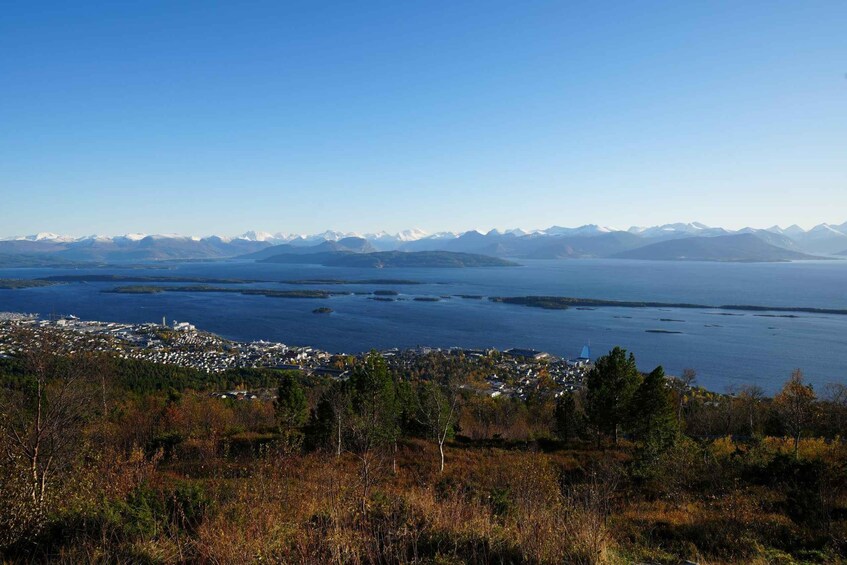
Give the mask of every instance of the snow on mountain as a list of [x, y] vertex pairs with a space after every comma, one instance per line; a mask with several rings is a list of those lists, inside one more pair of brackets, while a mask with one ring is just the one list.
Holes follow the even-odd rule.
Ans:
[[805, 230], [796, 224], [794, 224], [783, 230], [784, 234], [790, 237], [800, 236], [806, 233], [806, 230]]
[[828, 224], [823, 223], [818, 225], [814, 227], [806, 233], [809, 235], [813, 235], [820, 237], [834, 236], [843, 235], [847, 235], [838, 229], [838, 228]]
[[557, 226], [553, 226], [539, 232], [548, 235], [584, 236], [591, 236], [616, 231], [611, 228], [594, 224], [585, 225], [573, 228]]
[[785, 234], [793, 240], [805, 251], [809, 253], [822, 254], [834, 254], [839, 252], [847, 246], [847, 232], [840, 230], [841, 226], [836, 226], [824, 223], [818, 225], [807, 231], [802, 231], [798, 232], [790, 229], [785, 230]]
[[[621, 231], [610, 227], [592, 224], [575, 227], [552, 226], [548, 228], [527, 230], [519, 228], [505, 230], [495, 229], [485, 232], [474, 230], [463, 232], [439, 232], [430, 234], [423, 230], [415, 228], [404, 230], [393, 234], [385, 231], [363, 234], [330, 230], [313, 234], [302, 234], [251, 230], [236, 236], [215, 236], [202, 237], [167, 234], [128, 233], [120, 236], [95, 236], [74, 237], [50, 232], [40, 232], [32, 235], [3, 238], [2, 240], [73, 245], [79, 242], [90, 241], [102, 243], [113, 242], [126, 246], [134, 243], [169, 240], [204, 242], [245, 245], [250, 244], [276, 245], [285, 243], [297, 246], [311, 245], [327, 241], [334, 242], [351, 237], [362, 238], [374, 243], [381, 249], [426, 249], [439, 246], [441, 242], [465, 238], [485, 238], [498, 239], [505, 236], [542, 238], [548, 236], [589, 237]], [[675, 223], [646, 227], [632, 226], [625, 232], [647, 239], [652, 238], [664, 239], [682, 237], [723, 235], [737, 233], [771, 233], [788, 237], [797, 242], [806, 250], [812, 252], [829, 252], [847, 240], [847, 222], [840, 224], [822, 223], [807, 231], [795, 224], [786, 228], [775, 225], [763, 230], [750, 227], [739, 230], [729, 230], [696, 222], [684, 223]]]
[[455, 232], [447, 231], [443, 232], [438, 232], [430, 235], [423, 239], [434, 240], [444, 240], [455, 239], [460, 235]]
[[328, 230], [321, 233], [308, 236], [307, 235], [304, 239], [315, 241], [321, 241], [319, 240], [330, 241], [337, 241], [344, 238], [349, 237], [362, 237], [358, 234], [354, 233], [348, 233], [332, 230]]
[[647, 238], [666, 238], [700, 236], [708, 236], [725, 235], [733, 233], [738, 233], [722, 228], [709, 226], [699, 222], [693, 222], [689, 223], [675, 223], [649, 227], [631, 227], [626, 231]]
[[35, 235], [33, 239], [35, 241], [62, 241], [72, 239], [67, 236], [61, 236], [61, 235], [49, 232], [42, 232]]
[[414, 228], [399, 232], [396, 236], [398, 240], [403, 242], [414, 241], [424, 238], [428, 236], [427, 232], [420, 229]]
[[39, 232], [39, 233], [32, 235], [13, 237], [7, 239], [11, 240], [24, 241], [47, 242], [54, 242], [58, 243], [75, 241], [77, 239], [71, 236], [61, 235], [50, 232]]
[[131, 241], [139, 241], [145, 238], [149, 234], [139, 233], [129, 233], [119, 237], [121, 237], [126, 240]]
[[252, 230], [239, 235], [233, 239], [240, 239], [249, 241], [260, 242], [270, 241], [276, 239], [274, 235], [268, 232], [262, 231], [252, 231]]

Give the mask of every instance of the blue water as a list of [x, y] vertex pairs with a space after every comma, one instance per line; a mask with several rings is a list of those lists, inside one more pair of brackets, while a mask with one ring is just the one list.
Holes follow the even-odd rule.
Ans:
[[[701, 385], [720, 391], [752, 382], [773, 393], [795, 368], [802, 368], [810, 381], [820, 388], [828, 382], [847, 382], [847, 316], [802, 314], [795, 318], [758, 316], [748, 311], [729, 316], [703, 310], [600, 308], [595, 310], [550, 311], [455, 297], [459, 294], [494, 296], [553, 295], [607, 299], [834, 308], [847, 309], [847, 261], [764, 264], [682, 263], [609, 260], [567, 260], [563, 261], [523, 261], [519, 268], [431, 269], [360, 269], [245, 263], [196, 263], [176, 265], [170, 269], [130, 270], [4, 269], [0, 277], [33, 278], [58, 274], [108, 274], [250, 278], [274, 281], [311, 278], [358, 279], [388, 278], [417, 280], [426, 283], [412, 286], [364, 285], [322, 287], [334, 290], [369, 291], [389, 287], [409, 299], [382, 303], [363, 296], [340, 296], [327, 299], [289, 299], [233, 294], [164, 293], [153, 295], [128, 295], [101, 293], [115, 283], [76, 283], [53, 287], [0, 291], [0, 311], [73, 314], [85, 319], [131, 322], [161, 321], [162, 317], [192, 322], [200, 328], [237, 340], [265, 339], [295, 345], [309, 345], [335, 352], [355, 353], [372, 348], [411, 347], [419, 345], [542, 349], [561, 356], [576, 356], [584, 343], [590, 342], [595, 356], [618, 344], [636, 353], [639, 367], [646, 370], [660, 364], [672, 375], [694, 367]], [[321, 286], [289, 286], [277, 282], [252, 285], [259, 288], [297, 289]], [[414, 302], [412, 296], [454, 296], [439, 302]], [[331, 315], [314, 315], [311, 310], [322, 305], [334, 309]], [[647, 329], [678, 330], [681, 334], [646, 333]]]

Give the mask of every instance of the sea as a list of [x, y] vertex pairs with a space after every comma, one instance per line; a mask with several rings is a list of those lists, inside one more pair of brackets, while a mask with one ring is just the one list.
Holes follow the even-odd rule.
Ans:
[[[445, 348], [531, 348], [572, 359], [588, 344], [594, 358], [619, 345], [635, 354], [639, 368], [646, 371], [662, 364], [667, 374], [677, 375], [687, 368], [695, 369], [699, 386], [726, 393], [752, 383], [772, 394], [777, 391], [795, 368], [802, 369], [808, 381], [821, 391], [830, 383], [847, 383], [847, 315], [697, 309], [600, 307], [595, 309], [550, 310], [492, 302], [487, 297], [536, 295], [714, 305], [741, 304], [747, 305], [847, 309], [847, 261], [761, 263], [664, 262], [591, 259], [572, 260], [520, 260], [520, 267], [439, 269], [425, 268], [365, 269], [243, 262], [195, 262], [87, 269], [0, 269], [0, 278], [37, 278], [55, 275], [104, 275], [259, 279], [266, 282], [238, 286], [277, 290], [321, 289], [367, 293], [377, 290], [397, 291], [394, 301], [377, 301], [364, 294], [313, 298], [280, 298], [221, 293], [116, 294], [102, 291], [133, 283], [81, 282], [38, 288], [0, 290], [0, 311], [36, 313], [42, 316], [75, 315], [83, 319], [134, 323], [182, 320], [230, 339], [241, 341], [265, 340], [344, 353], [423, 346]], [[422, 283], [414, 285], [385, 284], [295, 285], [284, 281], [307, 279], [365, 280], [372, 279], [405, 279]], [[331, 307], [332, 314], [313, 314], [318, 307]], [[415, 297], [441, 298], [437, 301], [414, 301]]]

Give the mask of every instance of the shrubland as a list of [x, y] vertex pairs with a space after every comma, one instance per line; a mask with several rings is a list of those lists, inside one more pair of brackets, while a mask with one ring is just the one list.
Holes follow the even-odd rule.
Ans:
[[[342, 381], [266, 370], [216, 376], [90, 355], [57, 356], [48, 340], [1, 366], [0, 552], [8, 562], [387, 563], [649, 563], [840, 563], [847, 548], [847, 446], [842, 440], [847, 413], [845, 388], [836, 385], [818, 395], [797, 371], [773, 399], [752, 388], [719, 395], [692, 386], [694, 378], [668, 379], [659, 368], [645, 375], [636, 371], [634, 358], [617, 348], [599, 360], [582, 390], [565, 393], [543, 382], [525, 398], [491, 398], [480, 385], [486, 362], [434, 353], [410, 368], [393, 371], [377, 353], [347, 361], [350, 377]], [[225, 399], [214, 392], [246, 382], [248, 387], [271, 387], [275, 394], [248, 400]]]

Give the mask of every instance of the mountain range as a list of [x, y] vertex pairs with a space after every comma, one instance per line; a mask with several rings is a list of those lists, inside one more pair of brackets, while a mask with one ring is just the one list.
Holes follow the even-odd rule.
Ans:
[[784, 261], [847, 256], [847, 224], [821, 224], [807, 231], [798, 226], [732, 230], [693, 222], [620, 230], [591, 224], [573, 228], [556, 226], [541, 230], [507, 230], [428, 233], [415, 229], [393, 234], [382, 232], [363, 234], [330, 231], [309, 235], [251, 231], [235, 237], [128, 234], [114, 237], [92, 236], [77, 238], [50, 233], [0, 239], [0, 264], [10, 266], [97, 262], [101, 263], [173, 260], [206, 260], [236, 258], [248, 260], [263, 260], [280, 255], [350, 253], [362, 254], [391, 251], [441, 251], [523, 259], [554, 259], [596, 257], [640, 259], [740, 261]]

